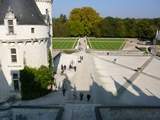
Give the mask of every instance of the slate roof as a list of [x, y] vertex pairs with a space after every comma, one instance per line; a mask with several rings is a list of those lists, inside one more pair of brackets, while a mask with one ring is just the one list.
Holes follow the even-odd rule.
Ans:
[[42, 15], [34, 0], [0, 0], [0, 25], [4, 24], [4, 18], [6, 14], [7, 13], [9, 8], [11, 8], [11, 9], [15, 15], [17, 20], [17, 23], [21, 25], [45, 25], [45, 23]]

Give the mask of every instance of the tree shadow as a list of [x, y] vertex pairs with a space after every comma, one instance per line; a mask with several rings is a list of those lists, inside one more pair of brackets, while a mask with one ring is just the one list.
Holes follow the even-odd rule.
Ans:
[[[147, 95], [143, 90], [134, 84], [129, 80], [125, 81], [130, 85], [127, 87], [121, 85], [115, 80], [114, 79], [114, 83], [117, 90], [117, 91], [114, 95], [113, 93], [106, 90], [103, 86], [104, 85], [99, 85], [95, 82], [92, 83], [94, 84], [90, 87], [95, 91], [96, 91], [95, 98], [95, 103], [98, 103], [103, 105], [112, 106], [160, 106], [160, 99], [156, 97], [153, 93], [151, 95]], [[129, 87], [132, 88], [132, 91], [128, 89]], [[135, 94], [136, 93], [138, 94]]]

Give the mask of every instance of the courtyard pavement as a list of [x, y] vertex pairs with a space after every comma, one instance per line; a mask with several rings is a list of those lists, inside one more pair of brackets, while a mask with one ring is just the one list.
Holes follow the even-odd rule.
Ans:
[[[29, 101], [25, 101], [17, 103], [23, 105], [55, 105], [64, 106], [65, 110], [63, 118], [65, 120], [81, 120], [79, 119], [88, 120], [95, 120], [95, 115], [93, 114], [93, 108], [98, 105], [116, 105], [125, 106], [129, 105], [138, 106], [160, 106], [160, 71], [159, 73], [160, 67], [160, 60], [155, 57], [151, 56], [118, 56], [109, 56], [101, 54], [95, 53], [85, 53], [86, 48], [84, 39], [82, 39], [81, 46], [81, 51], [76, 53], [70, 54], [66, 54], [62, 53], [59, 62], [56, 76], [55, 77], [57, 85], [56, 91], [53, 92], [41, 98], [35, 100]], [[61, 65], [66, 65], [67, 68], [62, 75], [61, 73]], [[72, 63], [77, 68], [75, 72], [74, 69], [69, 69], [69, 65]], [[64, 85], [66, 90], [65, 96], [63, 96], [62, 91]], [[87, 101], [87, 95], [88, 93], [91, 97], [89, 101]], [[80, 100], [80, 93], [84, 94], [83, 95], [83, 100]], [[77, 62], [80, 60], [80, 56], [83, 56], [83, 60], [81, 62]], [[91, 110], [92, 112], [87, 112]]]

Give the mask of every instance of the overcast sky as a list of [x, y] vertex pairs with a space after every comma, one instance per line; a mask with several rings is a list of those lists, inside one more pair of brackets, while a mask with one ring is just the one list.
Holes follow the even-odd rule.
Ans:
[[58, 17], [61, 14], [65, 14], [68, 16], [70, 12], [73, 8], [87, 6], [93, 7], [100, 15], [104, 17], [108, 16], [117, 17], [127, 17], [146, 18], [151, 18], [160, 17], [160, 0], [54, 0], [53, 5], [53, 15], [54, 17]]

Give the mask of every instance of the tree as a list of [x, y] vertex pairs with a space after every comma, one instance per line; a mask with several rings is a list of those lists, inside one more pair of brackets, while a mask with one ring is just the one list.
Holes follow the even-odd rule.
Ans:
[[61, 14], [59, 18], [53, 18], [53, 36], [58, 37], [64, 37], [68, 36], [68, 27], [67, 20], [68, 22], [66, 15]]
[[139, 19], [141, 20], [137, 20], [137, 30], [138, 38], [143, 39], [148, 39], [152, 40], [155, 36], [155, 32], [156, 30], [153, 26], [150, 20], [144, 19]]
[[93, 8], [89, 7], [83, 7], [81, 8], [76, 8], [71, 11], [69, 19], [69, 25], [70, 35], [73, 36], [83, 36], [87, 35], [87, 36], [91, 35], [92, 31], [93, 33], [92, 29], [94, 28], [94, 25], [101, 21], [101, 17], [99, 15]]
[[25, 100], [37, 98], [45, 95], [50, 92], [49, 91], [47, 88], [50, 84], [51, 79], [52, 81], [52, 74], [50, 70], [48, 70], [50, 69], [44, 66], [42, 66], [38, 69], [26, 67], [22, 70], [20, 72], [21, 89], [22, 100], [23, 99]]
[[59, 37], [79, 36], [83, 36], [88, 35], [86, 36], [101, 37], [124, 37], [139, 38], [145, 40], [145, 39], [149, 40], [153, 40], [154, 36], [155, 38], [155, 33], [157, 29], [160, 29], [160, 18], [150, 19], [143, 19], [127, 18], [121, 19], [123, 18], [117, 18], [109, 17], [101, 18], [99, 15], [93, 8], [89, 7], [84, 7], [80, 8], [76, 8], [72, 10], [70, 14], [69, 19], [64, 15], [63, 14], [58, 17], [60, 18], [57, 18], [53, 19], [53, 30], [54, 36]]

